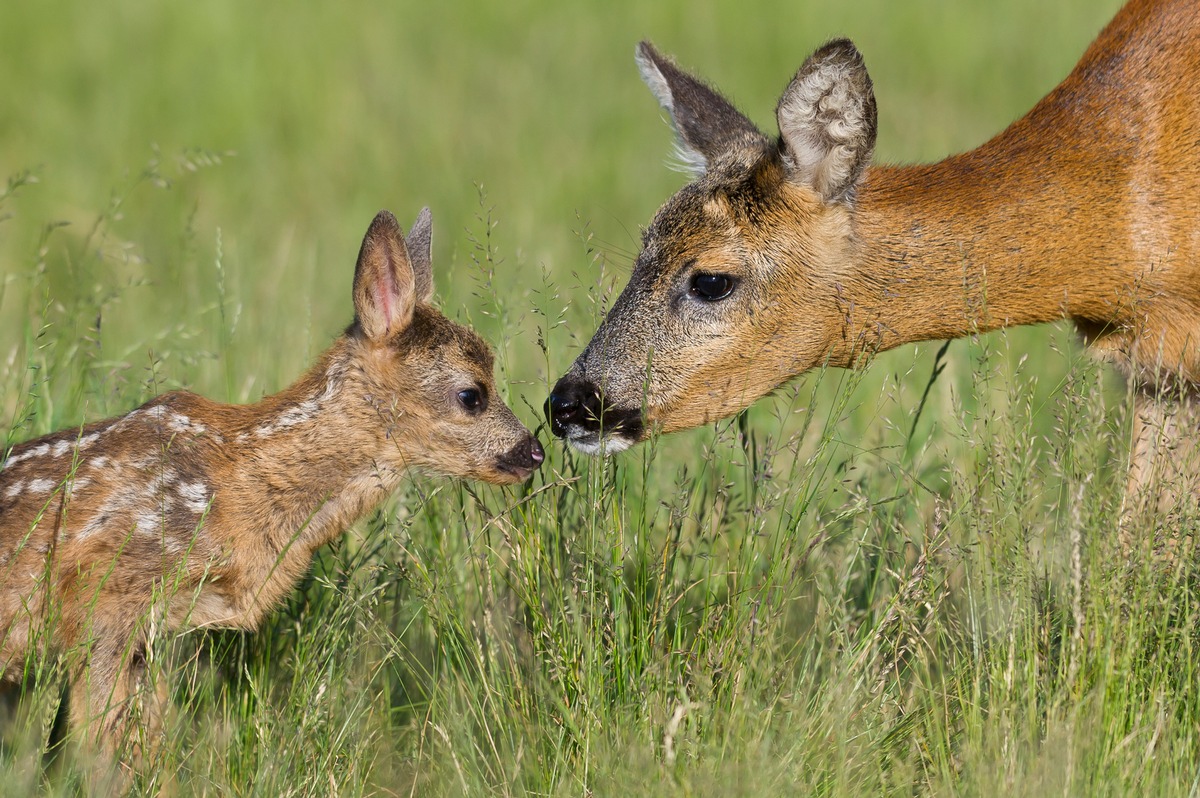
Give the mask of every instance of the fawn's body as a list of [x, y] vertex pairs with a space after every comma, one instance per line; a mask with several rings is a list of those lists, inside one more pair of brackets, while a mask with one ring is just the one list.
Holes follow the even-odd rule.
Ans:
[[980, 148], [927, 166], [869, 167], [877, 127], [872, 83], [857, 49], [845, 39], [827, 44], [805, 63], [782, 96], [777, 111], [781, 137], [768, 138], [718, 94], [643, 44], [638, 53], [643, 77], [675, 123], [685, 159], [697, 167], [697, 179], [663, 205], [649, 229], [629, 283], [586, 349], [556, 386], [548, 404], [553, 431], [585, 451], [615, 451], [643, 439], [651, 429], [682, 430], [735, 413], [791, 377], [819, 365], [854, 366], [862, 354], [926, 339], [951, 338], [1005, 326], [1072, 318], [1095, 351], [1118, 362], [1140, 387], [1131, 488], [1148, 481], [1154, 468], [1176, 469], [1180, 451], [1167, 462], [1153, 456], [1163, 445], [1190, 447], [1190, 436], [1168, 440], [1178, 427], [1195, 422], [1188, 400], [1174, 401], [1200, 381], [1200, 101], [1193, 87], [1200, 72], [1200, 15], [1194, 0], [1131, 0], [1089, 48], [1071, 74], [1023, 118]]
[[541, 460], [541, 448], [494, 392], [491, 352], [481, 339], [429, 307], [428, 214], [422, 214], [411, 236], [412, 254], [390, 214], [379, 214], [364, 241], [355, 280], [356, 321], [296, 384], [251, 406], [224, 405], [184, 391], [164, 394], [125, 416], [50, 435], [13, 448], [0, 470], [0, 668], [16, 676], [28, 655], [48, 646], [64, 651], [72, 674], [72, 722], [91, 727], [91, 736], [110, 749], [126, 730], [134, 696], [140, 691], [149, 639], [156, 631], [188, 625], [253, 628], [307, 570], [314, 552], [395, 490], [407, 467], [506, 484], [527, 478]]

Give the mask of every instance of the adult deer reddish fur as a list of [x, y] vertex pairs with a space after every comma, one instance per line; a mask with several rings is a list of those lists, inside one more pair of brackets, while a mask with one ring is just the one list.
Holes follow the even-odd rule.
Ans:
[[777, 108], [779, 139], [767, 137], [717, 93], [642, 43], [636, 56], [644, 79], [675, 124], [683, 157], [696, 168], [696, 179], [666, 202], [650, 225], [628, 283], [588, 346], [553, 390], [548, 407], [554, 433], [584, 451], [615, 452], [646, 437], [650, 430], [677, 431], [733, 414], [795, 375], [824, 363], [847, 368], [863, 362], [863, 354], [927, 339], [950, 338], [1006, 326], [1073, 319], [1094, 351], [1119, 363], [1139, 388], [1131, 488], [1150, 480], [1159, 447], [1191, 445], [1169, 436], [1193, 416], [1189, 394], [1200, 375], [1200, 102], [1194, 88], [1200, 61], [1200, 18], [1194, 0], [1131, 0], [1099, 36], [1070, 75], [1024, 117], [981, 147], [927, 166], [869, 166], [876, 135], [876, 108], [871, 81], [858, 50], [847, 40], [832, 41], [812, 54], [785, 90]]
[[354, 279], [355, 321], [294, 385], [251, 406], [223, 405], [184, 391], [165, 394], [124, 416], [20, 444], [5, 455], [0, 473], [0, 669], [17, 676], [33, 642], [50, 640], [65, 656], [71, 681], [71, 721], [104, 749], [114, 751], [138, 709], [153, 722], [165, 694], [143, 696], [148, 639], [156, 630], [195, 626], [252, 628], [301, 578], [315, 550], [388, 497], [408, 468], [502, 484], [524, 481], [543, 460], [542, 449], [495, 392], [492, 352], [473, 332], [448, 320], [431, 306], [430, 215], [424, 210], [406, 240], [391, 213], [380, 212], [363, 239]]

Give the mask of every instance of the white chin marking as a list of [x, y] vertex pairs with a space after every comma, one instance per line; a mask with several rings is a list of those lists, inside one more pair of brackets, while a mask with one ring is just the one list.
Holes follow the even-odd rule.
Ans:
[[610, 456], [630, 448], [635, 442], [623, 437], [610, 437], [599, 439], [588, 438], [584, 439], [577, 439], [569, 438], [568, 443], [574, 448], [588, 455]]

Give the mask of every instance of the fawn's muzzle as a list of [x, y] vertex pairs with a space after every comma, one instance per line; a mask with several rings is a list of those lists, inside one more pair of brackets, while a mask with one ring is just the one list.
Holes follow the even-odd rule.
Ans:
[[534, 436], [530, 436], [497, 459], [497, 465], [501, 470], [515, 475], [523, 479], [527, 478], [541, 465], [545, 457], [543, 448]]

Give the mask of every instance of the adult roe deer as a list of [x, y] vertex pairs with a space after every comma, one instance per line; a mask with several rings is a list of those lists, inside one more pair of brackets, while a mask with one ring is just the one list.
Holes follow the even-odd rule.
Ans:
[[409, 468], [502, 484], [526, 480], [543, 460], [542, 448], [495, 392], [492, 351], [475, 333], [448, 320], [432, 306], [431, 219], [425, 208], [406, 239], [392, 214], [377, 214], [362, 243], [354, 278], [355, 321], [294, 385], [251, 406], [224, 405], [184, 391], [161, 395], [127, 415], [32, 440], [5, 452], [0, 473], [0, 675], [18, 676], [33, 644], [48, 640], [65, 655], [71, 687], [71, 726], [86, 729], [88, 742], [111, 754], [131, 729], [136, 706], [155, 726], [165, 697], [161, 678], [155, 696], [144, 689], [148, 638], [157, 630], [194, 626], [253, 628], [307, 570], [314, 551], [389, 496]]
[[863, 354], [913, 342], [1070, 317], [1095, 353], [1118, 362], [1137, 387], [1130, 494], [1141, 494], [1153, 471], [1171, 472], [1193, 455], [1194, 428], [1185, 438], [1178, 431], [1197, 422], [1191, 395], [1200, 376], [1200, 203], [1200, 11], [1194, 0], [1131, 0], [1100, 34], [1068, 77], [1016, 123], [977, 149], [926, 166], [869, 166], [876, 135], [876, 107], [870, 77], [853, 43], [836, 39], [817, 50], [798, 71], [777, 104], [778, 140], [767, 137], [720, 95], [642, 42], [636, 52], [641, 75], [674, 123], [681, 153], [697, 178], [664, 203], [648, 229], [628, 283], [586, 348], [555, 386], [546, 407], [553, 433], [584, 452], [613, 453], [642, 440], [655, 428], [667, 432], [689, 428], [738, 412], [791, 377], [819, 365], [854, 367]]

